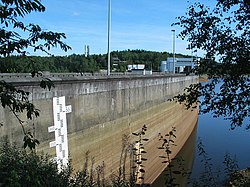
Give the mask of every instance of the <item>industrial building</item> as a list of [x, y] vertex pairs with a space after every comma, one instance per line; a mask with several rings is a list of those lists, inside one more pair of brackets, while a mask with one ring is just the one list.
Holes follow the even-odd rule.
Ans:
[[161, 66], [160, 68], [161, 72], [172, 73], [186, 73], [190, 72], [190, 70], [197, 66], [199, 62], [199, 59], [191, 58], [176, 58], [170, 57], [165, 61], [161, 61]]

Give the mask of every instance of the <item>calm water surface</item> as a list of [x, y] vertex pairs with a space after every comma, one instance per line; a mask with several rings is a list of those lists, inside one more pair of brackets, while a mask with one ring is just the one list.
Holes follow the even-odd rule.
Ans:
[[[202, 172], [204, 172], [204, 165], [201, 161], [201, 156], [199, 156], [197, 146], [199, 141], [201, 141], [204, 147], [205, 151], [211, 159], [210, 163], [212, 164], [214, 171], [223, 170], [224, 166], [223, 162], [226, 154], [229, 154], [231, 158], [235, 158], [240, 169], [244, 169], [250, 166], [250, 130], [246, 130], [244, 125], [244, 123], [242, 127], [238, 127], [231, 131], [230, 122], [223, 119], [223, 117], [219, 118], [213, 118], [211, 113], [207, 114], [199, 115], [198, 125], [180, 152], [176, 157], [182, 157], [190, 164], [186, 164], [186, 169], [189, 169], [192, 173], [190, 178], [198, 180]], [[152, 187], [164, 187], [164, 172], [155, 182]], [[186, 186], [187, 178], [182, 178], [184, 179], [178, 180], [179, 186]], [[216, 86], [216, 89], [219, 89], [220, 84]], [[250, 119], [248, 118], [244, 121], [249, 121]], [[220, 179], [223, 180], [223, 178]]]
[[[213, 169], [216, 170], [220, 169], [223, 170], [225, 166], [224, 166], [223, 162], [226, 154], [229, 154], [231, 158], [235, 158], [240, 169], [244, 169], [250, 166], [250, 130], [246, 130], [244, 125], [244, 123], [242, 127], [238, 127], [233, 130], [231, 130], [230, 126], [230, 122], [223, 119], [223, 117], [217, 118], [213, 118], [211, 113], [208, 114], [200, 115], [197, 130], [197, 137], [196, 150], [193, 167], [192, 168], [192, 173], [191, 178], [199, 178], [201, 172], [204, 171], [204, 165], [201, 161], [201, 158], [198, 153], [197, 145], [199, 138], [204, 146], [204, 149], [208, 155], [212, 159], [209, 163], [213, 164]], [[216, 85], [216, 90], [219, 91], [222, 82]], [[249, 121], [249, 118], [244, 121]]]
[[[197, 143], [200, 138], [204, 146], [205, 150], [211, 159], [211, 163], [213, 164], [214, 168], [223, 168], [224, 156], [228, 153], [233, 158], [234, 156], [237, 160], [238, 165], [240, 169], [243, 169], [250, 166], [250, 130], [245, 130], [244, 125], [243, 127], [239, 127], [233, 130], [230, 129], [230, 125], [229, 121], [226, 121], [222, 118], [213, 118], [211, 114], [204, 115], [200, 115], [197, 130]], [[203, 169], [203, 164], [201, 163], [201, 159], [198, 154], [197, 145], [196, 148], [196, 152], [194, 160], [194, 164], [192, 170], [192, 177], [198, 177]]]
[[[223, 170], [224, 166], [223, 162], [226, 154], [229, 154], [231, 158], [235, 158], [240, 169], [244, 169], [250, 166], [250, 130], [246, 130], [244, 124], [242, 127], [238, 127], [231, 131], [230, 122], [225, 120], [221, 117], [222, 118], [213, 118], [211, 114], [199, 115], [198, 124], [194, 131], [180, 152], [176, 157], [183, 157], [187, 163], [185, 169], [189, 169], [192, 173], [190, 178], [193, 179], [199, 180], [200, 175], [204, 170], [204, 165], [201, 161], [201, 156], [199, 156], [197, 146], [199, 141], [201, 141], [208, 156], [211, 160], [210, 162], [213, 166], [214, 171]], [[154, 182], [153, 187], [160, 187], [164, 186], [164, 171], [159, 178]], [[178, 178], [178, 183], [182, 186], [186, 186], [187, 179], [184, 178], [180, 180]], [[223, 181], [223, 174], [221, 179]], [[245, 119], [248, 121], [250, 119]]]
[[[226, 154], [229, 154], [232, 158], [236, 158], [239, 169], [244, 169], [250, 166], [250, 130], [245, 130], [244, 127], [239, 127], [234, 130], [230, 130], [230, 126], [228, 121], [223, 120], [223, 118], [213, 118], [211, 114], [207, 114], [205, 115], [200, 115], [199, 118], [198, 124], [182, 149], [177, 156], [182, 158], [185, 160], [184, 167], [187, 171], [188, 170], [192, 172], [190, 178], [192, 182], [192, 179], [199, 180], [200, 175], [204, 170], [204, 165], [201, 161], [201, 156], [199, 156], [197, 146], [198, 142], [201, 140], [205, 150], [211, 160], [210, 162], [215, 172], [219, 169], [223, 171], [224, 167], [223, 161]], [[164, 171], [159, 177], [152, 185], [152, 187], [161, 187], [165, 186], [165, 176]], [[192, 186], [192, 184], [187, 185], [188, 179], [179, 175], [176, 176], [177, 180], [176, 181], [181, 187], [186, 186]], [[223, 174], [221, 179], [223, 181]], [[178, 170], [178, 167], [175, 169]]]

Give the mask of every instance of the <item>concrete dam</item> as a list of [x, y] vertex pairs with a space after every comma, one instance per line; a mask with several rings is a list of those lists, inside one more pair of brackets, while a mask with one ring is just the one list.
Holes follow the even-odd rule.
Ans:
[[[159, 140], [159, 134], [166, 135], [174, 126], [176, 129], [176, 134], [175, 145], [172, 149], [171, 158], [177, 154], [184, 144], [193, 130], [198, 119], [198, 110], [186, 110], [184, 106], [178, 103], [167, 101], [175, 95], [181, 93], [185, 87], [198, 82], [198, 76], [188, 76], [180, 75], [170, 76], [165, 74], [159, 75], [144, 75], [90, 76], [82, 76], [74, 74], [70, 75], [65, 74], [52, 74], [44, 75], [54, 82], [55, 87], [50, 90], [46, 89], [42, 89], [39, 85], [41, 78], [37, 77], [32, 78], [28, 75], [0, 75], [0, 80], [4, 80], [11, 83], [20, 89], [30, 92], [29, 99], [40, 111], [40, 116], [33, 120], [26, 120], [25, 115], [20, 113], [20, 117], [26, 121], [25, 127], [34, 133], [36, 138], [42, 143], [38, 146], [38, 152], [43, 152], [55, 156], [55, 148], [50, 148], [49, 143], [55, 139], [55, 134], [48, 132], [48, 127], [53, 125], [54, 121], [53, 110], [53, 98], [58, 97], [65, 96], [66, 105], [71, 105], [72, 112], [67, 115], [67, 133], [68, 139], [69, 157], [75, 170], [82, 169], [87, 157], [94, 158], [94, 166], [105, 164], [105, 176], [118, 173], [118, 169], [121, 164], [122, 153], [124, 152], [124, 142], [134, 142], [139, 138], [131, 135], [140, 131], [145, 124], [147, 128], [145, 136], [148, 140], [144, 145], [145, 154], [142, 156], [148, 159], [143, 163], [145, 171], [144, 182], [150, 184], [159, 176], [166, 166], [159, 157], [164, 154], [164, 151], [157, 148], [163, 144]], [[7, 137], [9, 141], [16, 142], [21, 145], [23, 138], [23, 132], [17, 120], [11, 112], [6, 108], [0, 107], [0, 121], [3, 125], [0, 129], [0, 138]], [[125, 171], [129, 173], [130, 168]]]

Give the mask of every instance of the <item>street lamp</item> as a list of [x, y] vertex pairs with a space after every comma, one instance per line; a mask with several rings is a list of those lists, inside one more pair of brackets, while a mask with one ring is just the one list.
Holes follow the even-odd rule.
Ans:
[[111, 0], [109, 0], [108, 7], [108, 53], [107, 51], [108, 55], [108, 61], [107, 74], [109, 77], [110, 73], [110, 26], [111, 22], [110, 24], [111, 20]]
[[175, 30], [171, 30], [173, 33], [173, 74], [175, 74]]

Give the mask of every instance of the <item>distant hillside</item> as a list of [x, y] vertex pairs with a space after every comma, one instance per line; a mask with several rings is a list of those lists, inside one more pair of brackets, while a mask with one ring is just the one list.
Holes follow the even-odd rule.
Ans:
[[[21, 73], [37, 71], [63, 72], [98, 72], [102, 69], [107, 69], [107, 55], [100, 54], [98, 55], [94, 54], [86, 57], [84, 55], [74, 54], [67, 56], [51, 56], [47, 57], [35, 56], [20, 56], [0, 57], [0, 73]], [[146, 68], [155, 71], [159, 71], [161, 61], [166, 59], [172, 56], [172, 53], [164, 52], [160, 52], [140, 50], [126, 50], [122, 51], [115, 51], [111, 52], [111, 67], [112, 71], [118, 71], [125, 72], [128, 64], [145, 64]], [[190, 56], [180, 54], [176, 54], [176, 57], [188, 57]]]

